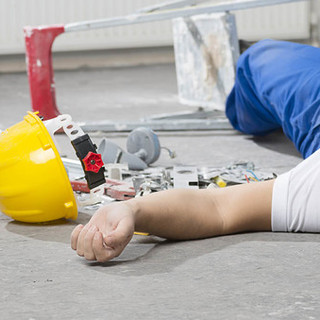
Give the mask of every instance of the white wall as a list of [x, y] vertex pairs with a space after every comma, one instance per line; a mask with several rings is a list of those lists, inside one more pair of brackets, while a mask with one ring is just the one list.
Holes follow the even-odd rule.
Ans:
[[[117, 16], [132, 13], [139, 8], [161, 2], [161, 0], [40, 0], [0, 0], [0, 54], [24, 53], [23, 25], [35, 25], [62, 24], [71, 22]], [[172, 45], [172, 34], [170, 21], [144, 24], [65, 34], [58, 37], [54, 44], [54, 50], [58, 51], [134, 47]], [[236, 13], [239, 37], [249, 40], [256, 40], [267, 37], [283, 39], [298, 39], [309, 38], [310, 12], [310, 5], [308, 1], [284, 5], [247, 10]]]

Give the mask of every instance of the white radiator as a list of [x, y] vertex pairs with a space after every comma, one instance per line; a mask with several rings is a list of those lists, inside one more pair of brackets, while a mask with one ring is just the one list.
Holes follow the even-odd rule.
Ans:
[[[161, 2], [160, 0], [69, 0], [0, 0], [0, 54], [24, 53], [24, 41], [22, 28], [26, 25], [39, 26], [37, 25], [62, 24], [72, 22], [118, 16], [132, 13], [139, 8]], [[58, 37], [54, 44], [54, 51], [84, 50], [114, 48], [144, 47], [168, 45], [172, 44], [171, 21], [163, 21], [144, 24], [65, 34]], [[280, 39], [305, 39], [310, 37], [310, 2], [299, 2], [297, 3], [267, 7], [236, 12], [237, 23], [239, 38], [250, 40], [256, 40], [268, 37]]]

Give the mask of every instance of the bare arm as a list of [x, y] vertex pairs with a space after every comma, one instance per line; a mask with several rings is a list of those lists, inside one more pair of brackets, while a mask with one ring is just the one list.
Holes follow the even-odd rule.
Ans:
[[246, 231], [252, 231], [271, 230], [271, 208], [273, 180], [271, 181], [241, 185], [219, 189], [194, 190], [182, 189], [172, 190], [155, 193], [141, 198], [137, 198], [124, 202], [111, 204], [98, 210], [86, 226], [79, 225], [73, 232], [71, 238], [71, 246], [80, 255], [89, 260], [107, 261], [120, 254], [131, 239], [134, 231], [146, 232], [163, 237], [173, 239], [193, 239], [209, 237]]

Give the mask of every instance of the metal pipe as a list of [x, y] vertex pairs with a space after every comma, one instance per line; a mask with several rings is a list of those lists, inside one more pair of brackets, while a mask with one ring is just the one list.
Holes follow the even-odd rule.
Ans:
[[170, 1], [143, 8], [138, 10], [137, 13], [148, 13], [161, 10], [174, 9], [189, 6], [193, 6], [198, 4], [200, 3], [207, 2], [210, 0], [178, 0], [174, 1]]
[[103, 121], [87, 123], [79, 123], [78, 125], [86, 132], [94, 132], [98, 131], [105, 132], [129, 132], [139, 127], [144, 126], [151, 128], [154, 131], [173, 131], [196, 130], [231, 130], [233, 129], [229, 121], [225, 118], [223, 119], [195, 119], [181, 120], [149, 121], [125, 122]]
[[87, 21], [82, 22], [70, 23], [65, 25], [65, 32], [82, 31], [93, 29], [112, 27], [135, 24], [155, 21], [166, 20], [181, 17], [185, 17], [202, 14], [219, 12], [232, 11], [273, 5], [304, 1], [310, 1], [308, 0], [239, 0], [235, 2], [226, 1], [208, 6], [196, 6], [188, 8], [177, 9], [164, 11], [157, 11], [149, 13], [138, 13], [125, 16], [104, 19]]

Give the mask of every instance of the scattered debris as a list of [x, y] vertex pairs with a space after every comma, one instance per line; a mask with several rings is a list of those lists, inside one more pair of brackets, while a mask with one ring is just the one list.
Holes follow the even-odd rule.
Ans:
[[[237, 161], [221, 168], [214, 168], [206, 167], [198, 168], [190, 166], [178, 166], [171, 168], [154, 167], [139, 171], [129, 170], [126, 168], [122, 168], [122, 175], [121, 179], [112, 179], [106, 176], [106, 181], [104, 185], [104, 193], [101, 197], [101, 204], [117, 200], [121, 201], [130, 199], [134, 197], [143, 196], [150, 193], [175, 188], [194, 188], [198, 189], [209, 188], [221, 188], [236, 184], [248, 183], [267, 180], [275, 178], [276, 174], [255, 170], [254, 162], [248, 161]], [[63, 162], [69, 175], [72, 187], [81, 199], [85, 199], [90, 190], [84, 177], [80, 162], [77, 160], [73, 160], [62, 158]], [[109, 174], [107, 169], [106, 174]]]

